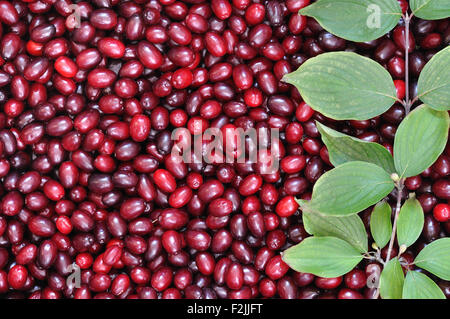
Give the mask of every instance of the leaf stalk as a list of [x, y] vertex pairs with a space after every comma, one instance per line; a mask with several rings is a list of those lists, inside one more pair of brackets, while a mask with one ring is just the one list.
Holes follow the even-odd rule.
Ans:
[[397, 223], [401, 207], [402, 193], [404, 185], [404, 179], [401, 179], [397, 184], [396, 182], [397, 194], [397, 199], [396, 203], [394, 219], [392, 232], [389, 244], [386, 258], [385, 262], [387, 263], [390, 259], [395, 239], [397, 226]]

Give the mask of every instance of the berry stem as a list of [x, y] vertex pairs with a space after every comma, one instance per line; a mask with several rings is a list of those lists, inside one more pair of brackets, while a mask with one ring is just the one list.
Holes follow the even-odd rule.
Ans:
[[[413, 13], [410, 14], [406, 13], [402, 16], [405, 23], [405, 87], [405, 99], [403, 103], [402, 103], [405, 108], [405, 116], [409, 113], [412, 106], [417, 100], [416, 96], [412, 101], [410, 100], [409, 81], [409, 37], [410, 23]], [[389, 243], [386, 259], [383, 263], [385, 265], [390, 259], [396, 235], [397, 223], [401, 206], [402, 192], [404, 184], [404, 179], [400, 179], [396, 184], [397, 192], [397, 198], [393, 226], [391, 236]], [[374, 299], [378, 299], [380, 292], [378, 287], [374, 297]], [[401, 254], [399, 252], [399, 257]]]
[[[396, 235], [397, 223], [399, 215], [400, 210], [401, 208], [402, 192], [404, 185], [404, 179], [400, 179], [396, 184], [397, 191], [397, 195], [395, 211], [393, 226], [391, 236], [389, 243], [387, 255], [385, 261], [380, 261], [383, 265], [384, 267], [390, 259]], [[379, 290], [379, 286], [374, 296], [374, 299], [378, 299], [380, 291]]]
[[414, 15], [414, 13], [409, 14], [405, 13], [406, 14], [401, 16], [403, 17], [405, 24], [405, 79], [405, 97], [404, 104], [406, 116], [410, 111], [412, 106], [418, 99], [418, 95], [411, 100], [410, 98], [409, 81], [409, 45], [410, 41], [409, 36], [410, 24], [411, 20]]
[[401, 203], [403, 186], [403, 179], [402, 179], [396, 184], [397, 192], [397, 198], [394, 218], [393, 227], [389, 244], [386, 258], [385, 263], [387, 263], [390, 259], [394, 242], [396, 233], [397, 223], [398, 218], [401, 207]]
[[406, 115], [408, 114], [410, 110], [412, 105], [411, 101], [409, 97], [410, 93], [409, 88], [409, 41], [410, 43], [409, 35], [410, 23], [412, 15], [410, 16], [407, 12], [404, 19], [405, 23], [405, 38], [406, 36], [405, 43], [406, 41], [405, 50], [405, 111]]
[[[413, 16], [412, 12], [411, 14], [406, 13], [403, 17], [405, 24], [405, 43], [405, 87], [405, 110], [407, 115], [410, 110], [412, 105], [416, 100], [416, 98], [411, 102], [409, 95], [409, 37], [410, 21]], [[393, 228], [389, 244], [388, 249], [387, 255], [385, 263], [387, 263], [390, 259], [395, 238], [397, 223], [398, 218], [401, 206], [401, 197], [404, 184], [404, 179], [400, 179], [396, 184], [397, 192], [397, 200], [395, 210], [395, 214], [394, 219]]]

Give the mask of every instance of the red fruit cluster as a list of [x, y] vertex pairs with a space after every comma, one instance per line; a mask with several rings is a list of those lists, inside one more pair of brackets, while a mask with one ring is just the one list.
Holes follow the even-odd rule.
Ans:
[[[371, 265], [363, 265], [343, 277], [326, 279], [290, 270], [280, 257], [282, 251], [307, 237], [295, 198], [310, 199], [313, 183], [332, 166], [314, 121], [320, 122], [367, 141], [379, 142], [391, 151], [396, 128], [405, 115], [402, 106], [395, 105], [383, 115], [367, 121], [334, 121], [314, 112], [302, 99], [296, 88], [280, 81], [284, 75], [295, 70], [309, 58], [328, 51], [347, 50], [370, 56], [386, 67], [395, 79], [399, 97], [404, 95], [404, 29], [401, 22], [388, 36], [366, 43], [351, 43], [324, 31], [315, 20], [298, 15], [298, 10], [310, 4], [310, 0], [137, 0], [127, 1], [13, 0], [0, 3], [0, 297], [21, 298], [360, 298], [373, 296], [374, 291], [365, 286]], [[272, 141], [280, 160], [280, 168], [272, 174], [261, 174], [261, 163], [237, 163], [178, 162], [171, 153], [174, 142], [171, 137], [173, 129], [183, 127], [194, 133], [199, 123], [205, 128], [279, 129], [280, 138]], [[450, 150], [450, 146], [430, 169], [406, 182], [408, 190], [416, 192], [426, 214], [424, 230], [419, 243], [407, 253], [414, 254], [431, 241], [450, 234], [448, 217]], [[427, 61], [450, 40], [449, 20], [427, 21], [413, 18], [410, 46], [412, 93], [416, 91], [417, 77]], [[65, 281], [73, 273], [74, 265], [80, 267], [81, 287], [75, 287]], [[450, 285], [442, 281], [445, 294], [450, 295]], [[362, 214], [367, 225], [370, 210]]]

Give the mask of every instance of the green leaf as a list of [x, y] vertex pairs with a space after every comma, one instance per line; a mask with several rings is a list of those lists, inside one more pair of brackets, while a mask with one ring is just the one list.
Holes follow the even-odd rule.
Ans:
[[368, 240], [366, 231], [363, 223], [360, 217], [356, 214], [345, 217], [339, 217], [325, 216], [308, 208], [306, 203], [306, 207], [301, 205], [303, 211], [302, 216], [305, 229], [309, 234], [319, 237], [325, 237], [327, 236], [336, 237], [346, 241], [354, 247], [360, 252], [363, 253], [368, 251]]
[[391, 236], [392, 231], [391, 214], [391, 207], [387, 202], [383, 201], [376, 205], [371, 215], [370, 220], [370, 228], [372, 236], [380, 249], [384, 248], [389, 241]]
[[380, 279], [380, 294], [383, 299], [401, 299], [404, 281], [404, 276], [402, 268], [397, 258], [393, 258], [386, 264], [381, 274]]
[[436, 20], [445, 18], [450, 16], [450, 4], [448, 0], [410, 0], [410, 7], [414, 15], [422, 19], [431, 20]]
[[415, 265], [426, 270], [442, 279], [449, 281], [450, 279], [450, 238], [441, 238], [431, 243], [421, 250], [414, 261]]
[[[448, 67], [450, 64], [450, 45], [433, 56], [431, 60], [424, 67], [419, 77], [418, 84], [418, 96], [425, 104], [434, 109], [440, 111], [450, 110], [450, 68]], [[450, 0], [446, 2], [450, 4]]]
[[282, 80], [295, 86], [299, 91], [304, 101], [317, 111], [328, 117], [338, 120], [365, 120], [381, 114], [390, 108], [396, 100], [396, 90], [392, 79], [388, 72], [378, 63], [370, 59], [351, 52], [331, 52], [319, 55], [305, 62], [295, 71], [284, 76]]
[[395, 135], [394, 146], [394, 161], [396, 169], [401, 177], [411, 177], [419, 174], [432, 165], [443, 151], [447, 142], [450, 119], [447, 111], [436, 111], [425, 105], [421, 105], [411, 112], [400, 124]]
[[361, 161], [375, 164], [385, 169], [389, 173], [395, 173], [395, 168], [393, 158], [387, 149], [378, 143], [368, 142], [359, 139], [336, 131], [316, 121], [316, 125], [321, 134], [321, 137], [328, 150], [330, 162], [335, 166], [352, 161]]
[[373, 0], [320, 0], [300, 10], [299, 13], [305, 15], [315, 18], [324, 29], [338, 36], [351, 41], [360, 42], [375, 40], [387, 33], [395, 27], [401, 16], [401, 8], [396, 0], [378, 0], [375, 5]]
[[308, 202], [308, 206], [326, 216], [344, 216], [357, 213], [375, 204], [389, 194], [395, 186], [389, 175], [381, 168], [375, 164], [358, 161], [345, 163], [323, 174], [317, 181], [314, 186], [311, 201]]
[[299, 244], [291, 247], [284, 251], [282, 255], [283, 261], [296, 271], [301, 272], [311, 273], [317, 276], [328, 278], [337, 277], [345, 274], [354, 268], [363, 258], [361, 254], [353, 247], [342, 239], [331, 237], [308, 237]]
[[403, 299], [447, 299], [439, 287], [434, 281], [424, 274], [416, 271], [409, 271], [406, 276], [403, 289]]
[[419, 201], [414, 197], [416, 196], [412, 196], [402, 205], [397, 222], [397, 241], [399, 246], [404, 245], [407, 247], [411, 246], [419, 237], [422, 231], [424, 223], [424, 215], [422, 207]]

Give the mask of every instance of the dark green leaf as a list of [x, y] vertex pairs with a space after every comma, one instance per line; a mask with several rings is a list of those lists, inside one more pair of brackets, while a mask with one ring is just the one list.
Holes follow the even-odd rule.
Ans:
[[442, 152], [447, 142], [450, 119], [447, 111], [436, 111], [425, 105], [421, 105], [411, 112], [400, 124], [395, 135], [394, 148], [394, 161], [397, 172], [402, 177], [409, 177], [418, 175], [433, 164]]
[[352, 161], [362, 161], [375, 164], [385, 169], [389, 173], [395, 173], [395, 168], [393, 158], [387, 149], [378, 143], [367, 142], [336, 131], [316, 121], [316, 125], [320, 132], [322, 140], [327, 147], [331, 163], [335, 166]]
[[390, 175], [377, 165], [370, 163], [356, 161], [345, 163], [323, 174], [317, 181], [314, 186], [311, 201], [308, 202], [308, 206], [326, 216], [344, 216], [357, 213], [375, 204], [389, 194], [395, 186], [390, 177]]
[[395, 27], [401, 16], [401, 8], [396, 0], [379, 0], [375, 2], [371, 0], [320, 0], [300, 10], [300, 14], [314, 17], [320, 24], [324, 28], [328, 31], [345, 39], [357, 42], [371, 41], [380, 37], [387, 33]]
[[363, 257], [356, 249], [346, 242], [338, 238], [332, 237], [308, 237], [299, 244], [289, 248], [282, 254], [282, 258], [290, 267], [296, 271], [301, 272], [311, 273], [315, 275], [327, 278], [342, 276], [351, 270], [361, 261]]
[[391, 207], [387, 202], [383, 201], [376, 205], [371, 215], [370, 220], [370, 227], [372, 235], [376, 243], [380, 249], [384, 248], [389, 241], [391, 236], [392, 231], [391, 214]]
[[403, 299], [446, 299], [446, 298], [442, 291], [436, 283], [426, 275], [416, 271], [409, 271], [406, 276], [403, 288]]
[[393, 258], [386, 264], [381, 274], [380, 281], [380, 294], [383, 299], [402, 299], [402, 293], [404, 280], [404, 276], [402, 268], [397, 258]]
[[[433, 56], [431, 60], [424, 67], [420, 74], [418, 82], [418, 96], [425, 104], [434, 109], [440, 111], [450, 110], [450, 66], [450, 45]], [[450, 1], [446, 0], [449, 5]]]
[[339, 238], [344, 240], [363, 253], [368, 251], [368, 240], [366, 231], [363, 223], [360, 217], [356, 214], [345, 217], [338, 217], [326, 216], [308, 209], [307, 205], [301, 207], [303, 212], [302, 215], [304, 227], [309, 234], [320, 237], [330, 236]]
[[443, 19], [450, 16], [450, 2], [447, 0], [410, 0], [410, 6], [412, 11], [414, 15], [422, 19], [429, 20], [434, 20]]
[[403, 205], [400, 211], [397, 223], [397, 241], [399, 246], [404, 245], [408, 247], [415, 243], [422, 231], [424, 223], [424, 215], [422, 207], [419, 201], [414, 197], [416, 196], [411, 196]]
[[317, 111], [328, 117], [338, 120], [365, 120], [381, 114], [390, 108], [396, 100], [396, 90], [392, 79], [388, 72], [378, 63], [370, 59], [351, 52], [332, 52], [325, 53], [308, 60], [295, 71], [284, 76], [283, 81], [293, 84], [300, 92], [304, 101]]
[[414, 262], [416, 266], [420, 267], [441, 278], [448, 281], [450, 280], [450, 238], [441, 238], [431, 243], [421, 250], [417, 256]]

